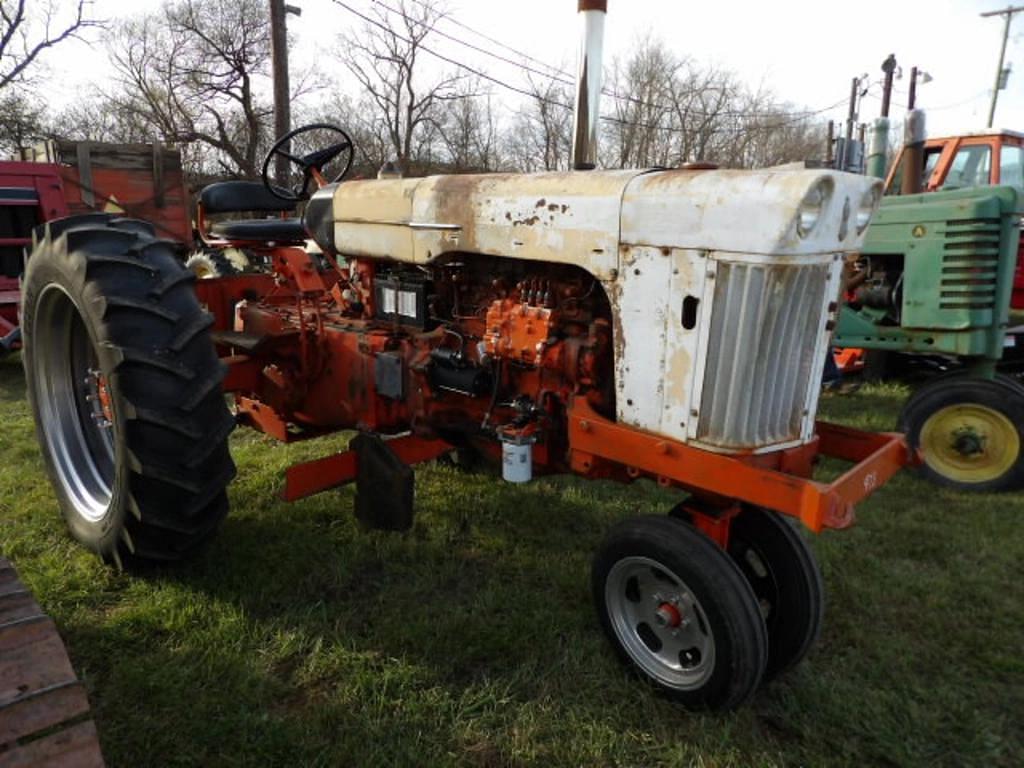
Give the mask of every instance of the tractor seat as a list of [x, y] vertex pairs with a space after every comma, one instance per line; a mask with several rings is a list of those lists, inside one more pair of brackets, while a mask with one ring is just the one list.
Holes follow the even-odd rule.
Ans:
[[[205, 214], [249, 212], [262, 212], [295, 213], [296, 203], [275, 197], [262, 183], [249, 181], [226, 181], [208, 185], [201, 191], [199, 200]], [[287, 195], [288, 191], [278, 188], [281, 193]]]
[[282, 243], [302, 243], [309, 237], [301, 219], [297, 218], [280, 219], [273, 218], [269, 219], [231, 220], [213, 223], [210, 228], [210, 232], [214, 235], [227, 240], [271, 241]]
[[[300, 218], [280, 218], [281, 215], [294, 214], [297, 203], [277, 198], [262, 183], [250, 181], [228, 181], [211, 184], [205, 187], [200, 194], [200, 204], [205, 215], [215, 214], [249, 212], [278, 214], [278, 218], [227, 220], [211, 223], [210, 234], [229, 240], [270, 241], [281, 243], [303, 243], [308, 236]], [[280, 190], [284, 194], [288, 193], [284, 190]]]

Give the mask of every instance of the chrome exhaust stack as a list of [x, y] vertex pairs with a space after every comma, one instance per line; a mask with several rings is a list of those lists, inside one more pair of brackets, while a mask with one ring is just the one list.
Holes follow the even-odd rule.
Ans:
[[604, 27], [607, 10], [607, 0], [579, 0], [578, 9], [582, 31], [577, 80], [577, 90], [575, 104], [571, 167], [575, 170], [592, 170], [597, 164], [598, 137], [600, 116], [600, 97], [602, 85], [602, 68]]

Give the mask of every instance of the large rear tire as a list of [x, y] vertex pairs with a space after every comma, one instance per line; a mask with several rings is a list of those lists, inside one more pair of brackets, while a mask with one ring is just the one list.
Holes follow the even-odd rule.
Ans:
[[99, 214], [52, 221], [45, 226], [26, 267], [23, 294], [24, 363], [30, 403], [45, 463], [71, 534], [106, 560], [123, 566], [135, 561], [174, 560], [186, 555], [213, 534], [228, 510], [226, 487], [236, 473], [226, 442], [235, 422], [226, 406], [221, 387], [224, 373], [208, 331], [213, 318], [200, 307], [192, 287], [195, 277], [181, 265], [174, 244], [155, 238], [152, 227], [143, 222]]
[[1024, 386], [1009, 377], [998, 375], [993, 379], [983, 379], [961, 371], [936, 378], [917, 390], [906, 403], [899, 418], [899, 430], [905, 432], [911, 446], [921, 451], [924, 460], [919, 473], [933, 482], [962, 490], [998, 492], [1024, 489]]

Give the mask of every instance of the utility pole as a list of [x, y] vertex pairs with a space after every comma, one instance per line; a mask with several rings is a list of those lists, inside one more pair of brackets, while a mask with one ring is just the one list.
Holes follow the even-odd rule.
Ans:
[[897, 65], [896, 59], [894, 54], [890, 54], [881, 67], [885, 75], [884, 81], [881, 114], [882, 117], [888, 118], [889, 115], [894, 73]]
[[994, 117], [998, 95], [1002, 79], [1006, 47], [1010, 25], [1013, 15], [1024, 10], [1024, 5], [1014, 7], [1008, 7], [1004, 10], [981, 13], [980, 17], [1004, 16], [1004, 30], [998, 64], [996, 73], [988, 119], [988, 128], [993, 126]]
[[860, 78], [855, 77], [852, 81], [849, 108], [845, 134], [845, 139], [842, 156], [839, 160], [841, 164], [839, 170], [847, 170], [850, 166], [852, 159], [851, 148], [853, 136], [854, 124], [856, 117], [856, 107]]
[[[290, 131], [290, 93], [288, 59], [286, 17], [287, 13], [301, 15], [301, 9], [290, 5], [286, 5], [284, 0], [270, 0], [271, 46], [274, 104], [274, 136], [276, 140]], [[274, 182], [281, 186], [287, 186], [289, 163], [287, 157], [277, 153], [274, 162]], [[290, 152], [290, 145], [281, 148], [286, 152]]]
[[886, 165], [888, 150], [889, 118], [894, 73], [897, 67], [896, 59], [894, 54], [890, 54], [882, 64], [881, 68], [885, 75], [882, 100], [881, 115], [873, 121], [871, 129], [871, 138], [865, 163], [865, 171], [867, 175], [879, 178], [884, 178], [886, 174]]

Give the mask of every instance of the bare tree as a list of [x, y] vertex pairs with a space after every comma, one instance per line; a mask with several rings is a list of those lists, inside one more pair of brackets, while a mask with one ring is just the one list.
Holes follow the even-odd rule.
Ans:
[[568, 87], [558, 79], [540, 80], [529, 77], [530, 97], [515, 116], [505, 142], [512, 166], [521, 171], [565, 170], [568, 166], [571, 143], [572, 111], [570, 106], [572, 98]]
[[703, 67], [686, 58], [678, 57], [660, 40], [647, 36], [637, 42], [630, 57], [624, 61], [616, 60], [611, 69], [608, 88], [612, 95], [612, 113], [603, 130], [608, 161], [622, 167], [668, 166], [716, 158], [725, 151], [734, 128], [733, 117], [743, 90], [733, 74], [710, 67]]
[[87, 29], [102, 24], [98, 20], [91, 18], [91, 0], [75, 0], [70, 3], [66, 0], [36, 0], [30, 4], [27, 0], [0, 0], [0, 89], [25, 78], [29, 69], [45, 52], [67, 40], [75, 38]]
[[33, 98], [22, 89], [15, 87], [0, 90], [0, 145], [0, 156], [9, 156], [30, 145], [45, 133], [45, 108], [43, 103]]
[[739, 108], [746, 116], [735, 121], [728, 144], [720, 151], [724, 161], [733, 166], [755, 168], [820, 157], [822, 153], [822, 126], [812, 121], [808, 116], [791, 105], [778, 102], [770, 92], [761, 91], [748, 95], [739, 104]]
[[500, 128], [490, 92], [485, 91], [477, 81], [466, 81], [459, 97], [445, 102], [436, 122], [442, 161], [449, 172], [482, 172], [498, 170], [503, 164], [500, 148]]
[[676, 58], [664, 44], [647, 37], [633, 47], [634, 54], [625, 61], [615, 58], [610, 69], [609, 88], [612, 94], [603, 131], [604, 155], [613, 167], [640, 167], [669, 164], [671, 118], [674, 107], [675, 85], [683, 62]]
[[24, 87], [32, 81], [36, 65], [48, 50], [70, 39], [78, 38], [83, 31], [102, 24], [91, 17], [91, 0], [80, 0], [70, 3], [65, 0], [40, 0], [30, 3], [26, 0], [0, 0], [0, 153], [6, 155], [16, 152], [41, 137], [45, 130], [45, 101], [32, 97]]
[[158, 14], [124, 22], [118, 29], [111, 55], [122, 88], [113, 98], [115, 107], [124, 118], [147, 127], [152, 137], [171, 143], [197, 143], [207, 149], [196, 156], [212, 160], [222, 173], [251, 178], [259, 176], [261, 158], [267, 144], [272, 108], [258, 82], [268, 77], [270, 50], [268, 8], [262, 0], [180, 0], [166, 5]]
[[818, 128], [791, 105], [778, 102], [770, 90], [762, 87], [750, 91], [733, 73], [676, 56], [664, 43], [648, 35], [638, 41], [628, 59], [614, 61], [607, 84], [612, 104], [603, 131], [603, 154], [606, 164], [620, 167], [675, 166], [688, 162], [711, 161], [727, 167], [760, 167], [818, 156]]
[[671, 92], [672, 109], [675, 127], [673, 159], [674, 163], [714, 161], [724, 165], [731, 165], [726, 156], [737, 131], [743, 132], [742, 120], [737, 121], [738, 104], [742, 93], [742, 87], [731, 73], [720, 71], [712, 67], [702, 68], [687, 62], [681, 77], [676, 79]]
[[466, 93], [458, 89], [465, 77], [459, 74], [446, 74], [426, 82], [422, 72], [421, 60], [426, 53], [424, 45], [435, 26], [445, 15], [439, 4], [394, 0], [394, 5], [375, 4], [359, 30], [343, 35], [341, 61], [355, 77], [372, 109], [363, 113], [361, 131], [386, 141], [388, 149], [404, 171], [408, 172], [411, 165], [433, 157], [441, 106], [446, 102], [466, 97]]
[[150, 124], [140, 115], [124, 110], [118, 96], [102, 93], [77, 100], [61, 110], [52, 121], [50, 132], [62, 139], [119, 143], [145, 143], [155, 137]]

